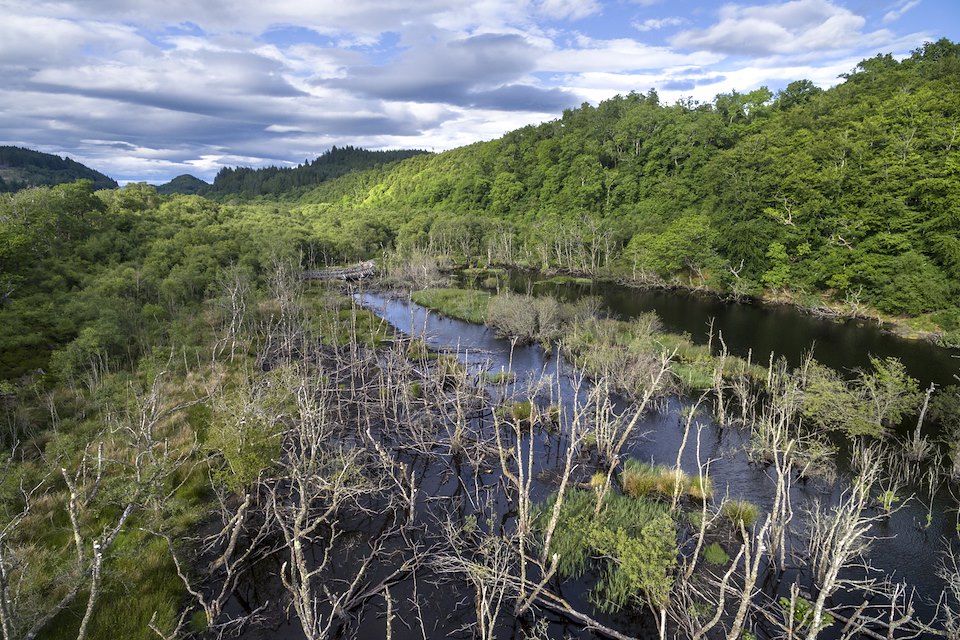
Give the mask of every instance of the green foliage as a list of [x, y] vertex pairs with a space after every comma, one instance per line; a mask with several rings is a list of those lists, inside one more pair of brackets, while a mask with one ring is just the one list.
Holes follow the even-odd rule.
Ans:
[[844, 380], [837, 372], [815, 362], [806, 368], [806, 377], [804, 381], [803, 413], [818, 426], [843, 431], [850, 435], [880, 435], [885, 427], [897, 424], [904, 415], [918, 406], [921, 396], [917, 380], [908, 376], [902, 363], [894, 358], [883, 359], [871, 357], [872, 370], [858, 372], [858, 376], [852, 381]]
[[[598, 516], [594, 517], [596, 493], [576, 490], [566, 495], [550, 551], [561, 555], [558, 571], [565, 576], [580, 576], [590, 562], [598, 568], [599, 576], [590, 594], [591, 599], [599, 609], [610, 612], [626, 607], [643, 605], [658, 606], [666, 602], [672, 585], [671, 570], [676, 566], [677, 540], [675, 526], [666, 508], [646, 500], [615, 494], [608, 495]], [[537, 521], [542, 528], [552, 511], [554, 496], [541, 507]]]
[[748, 529], [753, 525], [759, 514], [759, 508], [754, 504], [745, 500], [728, 500], [723, 503], [721, 507], [721, 512], [731, 523], [737, 530], [742, 526]]
[[703, 548], [703, 557], [706, 562], [712, 565], [719, 566], [724, 566], [729, 562], [730, 558], [729, 556], [720, 544], [714, 542]]
[[[801, 631], [808, 629], [813, 624], [814, 604], [805, 598], [801, 597], [797, 597], [792, 612], [794, 623], [794, 628]], [[834, 625], [835, 620], [829, 612], [823, 611], [821, 621], [817, 632]], [[789, 619], [791, 612], [791, 602], [789, 598], [781, 597], [778, 602], [783, 612], [784, 619]]]
[[414, 292], [410, 298], [418, 304], [437, 311], [451, 317], [460, 319], [477, 324], [484, 324], [486, 314], [491, 294], [485, 291], [449, 288], [440, 288]]
[[345, 176], [321, 185], [304, 199], [352, 210], [401, 209], [418, 221], [408, 241], [468, 263], [481, 261], [617, 275], [723, 289], [739, 296], [767, 292], [819, 292], [841, 303], [850, 294], [883, 313], [913, 315], [946, 309], [960, 294], [960, 164], [953, 150], [951, 125], [960, 97], [959, 47], [943, 39], [926, 45], [901, 62], [887, 55], [862, 62], [840, 85], [822, 92], [808, 80], [795, 80], [774, 96], [767, 88], [722, 94], [706, 105], [662, 104], [656, 94], [632, 93], [567, 111], [558, 120], [521, 128], [495, 140]]
[[219, 455], [223, 463], [216, 471], [217, 480], [233, 492], [241, 493], [257, 481], [263, 472], [278, 462], [281, 442], [279, 419], [284, 409], [282, 372], [271, 372], [266, 387], [248, 379], [229, 392], [225, 392], [214, 411], [208, 432], [206, 444], [210, 451]]

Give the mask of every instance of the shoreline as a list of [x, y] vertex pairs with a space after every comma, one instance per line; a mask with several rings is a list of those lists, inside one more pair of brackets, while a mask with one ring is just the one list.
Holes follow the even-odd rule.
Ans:
[[[908, 318], [887, 316], [866, 304], [851, 312], [849, 308], [839, 303], [831, 303], [823, 298], [817, 306], [802, 303], [794, 292], [786, 291], [778, 293], [765, 291], [759, 295], [747, 295], [739, 296], [718, 290], [707, 285], [695, 286], [678, 281], [670, 282], [643, 280], [626, 276], [593, 274], [589, 272], [560, 269], [542, 270], [526, 266], [501, 264], [478, 269], [505, 269], [540, 275], [545, 277], [566, 276], [589, 279], [594, 282], [614, 284], [635, 289], [678, 291], [711, 297], [726, 302], [772, 307], [783, 306], [791, 307], [802, 313], [842, 324], [850, 321], [874, 324], [882, 331], [906, 340], [924, 341], [944, 349], [959, 349], [960, 345], [954, 345], [944, 341], [944, 332], [922, 329], [910, 325], [914, 321], [919, 321], [922, 317]], [[463, 269], [456, 269], [449, 272], [456, 273]]]

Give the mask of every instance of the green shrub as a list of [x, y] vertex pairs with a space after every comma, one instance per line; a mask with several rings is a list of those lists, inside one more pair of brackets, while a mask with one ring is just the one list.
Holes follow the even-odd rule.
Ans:
[[[601, 609], [610, 613], [628, 606], [657, 605], [664, 603], [672, 587], [671, 573], [676, 564], [677, 542], [675, 526], [666, 507], [650, 501], [617, 494], [609, 494], [599, 514], [594, 515], [597, 496], [593, 491], [575, 490], [567, 493], [549, 552], [560, 554], [559, 574], [568, 577], [580, 577], [590, 563], [598, 572], [598, 579], [591, 589], [590, 599]], [[535, 527], [542, 529], [550, 519], [556, 495], [537, 508]]]
[[[795, 628], [802, 631], [810, 627], [813, 622], [813, 618], [814, 606], [812, 602], [802, 597], [798, 597], [793, 608], [793, 617], [795, 624]], [[821, 622], [817, 631], [820, 631], [829, 627], [834, 624], [835, 618], [825, 610], [822, 615]], [[781, 596], [778, 601], [783, 611], [784, 619], [788, 619], [790, 615], [790, 599]]]

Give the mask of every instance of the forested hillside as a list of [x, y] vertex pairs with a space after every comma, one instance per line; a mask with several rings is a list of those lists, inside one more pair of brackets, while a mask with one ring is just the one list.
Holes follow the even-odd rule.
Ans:
[[[366, 169], [406, 159], [426, 152], [418, 150], [371, 151], [350, 146], [342, 147], [333, 147], [312, 161], [306, 161], [297, 167], [233, 168], [225, 167], [219, 171], [211, 187], [195, 192], [213, 197], [238, 196], [246, 198], [265, 195], [277, 195], [299, 192], [350, 172]], [[167, 189], [172, 192], [185, 193], [182, 189]]]
[[801, 79], [774, 95], [766, 89], [717, 96], [713, 103], [662, 104], [655, 92], [630, 94], [565, 112], [560, 119], [512, 132], [497, 140], [412, 159], [390, 169], [349, 175], [321, 186], [306, 196], [306, 202], [353, 208], [425, 210], [398, 232], [400, 244], [430, 246], [434, 251], [482, 256], [498, 261], [591, 272], [610, 271], [648, 280], [707, 286], [736, 293], [795, 297], [823, 292], [854, 309], [866, 303], [888, 314], [918, 315], [937, 311], [934, 321], [954, 330], [960, 322], [955, 306], [960, 290], [960, 46], [944, 40], [925, 46], [901, 62], [886, 54], [861, 62], [839, 86], [823, 91]]
[[34, 186], [47, 186], [71, 182], [80, 179], [91, 180], [96, 188], [102, 189], [115, 188], [119, 185], [107, 176], [69, 158], [13, 146], [0, 146], [0, 192], [10, 192]]
[[162, 195], [172, 195], [176, 194], [189, 195], [193, 195], [202, 194], [211, 188], [210, 184], [190, 174], [183, 174], [176, 177], [167, 183], [157, 186], [157, 192]]

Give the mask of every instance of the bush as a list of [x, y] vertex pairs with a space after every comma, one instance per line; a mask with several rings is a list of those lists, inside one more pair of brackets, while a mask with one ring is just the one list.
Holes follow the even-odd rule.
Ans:
[[503, 336], [519, 340], [521, 342], [530, 342], [534, 340], [538, 333], [537, 310], [530, 297], [511, 294], [502, 294], [493, 297], [488, 306], [486, 316], [487, 323]]
[[[601, 609], [608, 612], [619, 610], [627, 606], [648, 604], [659, 605], [666, 601], [672, 585], [671, 572], [676, 565], [677, 545], [676, 530], [666, 507], [649, 501], [616, 494], [609, 495], [598, 515], [594, 517], [596, 494], [591, 491], [574, 490], [567, 494], [549, 552], [560, 554], [559, 574], [570, 577], [581, 576], [591, 561], [599, 572], [599, 579], [590, 591], [590, 599]], [[551, 516], [555, 495], [537, 509], [536, 526], [542, 529]]]

